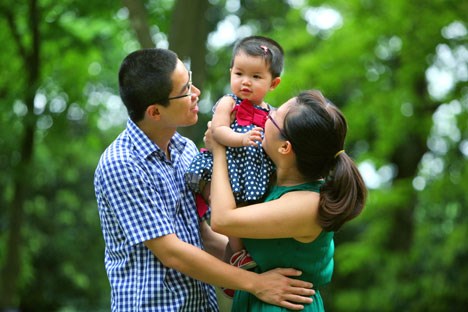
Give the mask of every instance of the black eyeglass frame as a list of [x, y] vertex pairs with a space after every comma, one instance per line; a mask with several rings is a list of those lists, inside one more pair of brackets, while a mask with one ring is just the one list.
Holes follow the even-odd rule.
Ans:
[[282, 130], [276, 122], [271, 115], [271, 114], [273, 110], [273, 109], [269, 111], [267, 117], [278, 130], [282, 136], [283, 138], [287, 139], [287, 136], [283, 129]]
[[181, 95], [172, 97], [170, 97], [167, 99], [168, 101], [177, 99], [185, 97], [188, 97], [193, 95], [192, 90], [192, 71], [188, 71], [189, 75], [188, 89], [189, 89], [188, 93], [186, 94]]

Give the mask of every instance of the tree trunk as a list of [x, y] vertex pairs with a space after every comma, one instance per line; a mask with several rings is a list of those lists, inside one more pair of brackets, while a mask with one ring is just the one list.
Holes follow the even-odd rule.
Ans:
[[129, 11], [129, 17], [131, 25], [135, 32], [137, 39], [140, 44], [142, 48], [151, 48], [156, 47], [152, 39], [148, 22], [147, 13], [142, 0], [123, 0], [123, 4], [126, 6]]
[[[419, 124], [418, 126], [413, 128], [413, 131], [409, 131], [405, 134], [405, 138], [400, 145], [395, 147], [390, 162], [398, 166], [398, 172], [394, 183], [407, 183], [411, 188], [411, 180], [418, 175], [418, 167], [424, 155], [428, 150], [426, 140], [430, 136], [429, 129], [423, 131], [420, 129], [425, 129], [423, 124]], [[394, 211], [395, 226], [392, 233], [390, 242], [389, 249], [399, 251], [408, 252], [413, 244], [415, 226], [414, 213], [418, 200], [418, 196], [417, 192], [413, 190], [408, 195], [407, 201], [405, 205]], [[422, 103], [416, 103], [417, 110], [415, 116], [419, 116], [420, 120], [425, 120], [430, 119], [433, 115], [437, 107], [436, 105], [429, 106], [424, 104], [428, 96], [423, 68], [419, 77], [414, 77], [415, 82], [413, 86], [413, 91], [417, 99]]]
[[29, 30], [31, 34], [32, 48], [28, 51], [22, 44], [21, 39], [17, 34], [14, 18], [12, 11], [6, 13], [11, 31], [16, 40], [19, 53], [23, 58], [25, 71], [27, 75], [27, 80], [25, 83], [25, 97], [24, 101], [28, 109], [28, 112], [24, 120], [24, 132], [20, 142], [21, 148], [21, 158], [16, 166], [14, 180], [13, 197], [11, 203], [8, 208], [8, 218], [7, 240], [4, 266], [1, 271], [0, 288], [0, 310], [4, 310], [13, 311], [17, 309], [19, 304], [18, 295], [18, 284], [21, 273], [21, 251], [22, 241], [21, 230], [23, 226], [24, 204], [27, 197], [28, 181], [27, 177], [31, 175], [30, 169], [30, 165], [34, 155], [34, 145], [35, 141], [34, 136], [36, 124], [36, 118], [34, 114], [34, 99], [39, 81], [39, 45], [40, 41], [39, 34], [39, 9], [37, 4], [37, 0], [29, 0]]
[[206, 47], [207, 38], [210, 31], [206, 14], [209, 6], [208, 0], [177, 0], [174, 6], [169, 34], [169, 43], [170, 49], [176, 52], [181, 60], [190, 64], [191, 70], [195, 73], [193, 77], [194, 84], [202, 89], [206, 73], [205, 69], [206, 65], [205, 57], [207, 52]]

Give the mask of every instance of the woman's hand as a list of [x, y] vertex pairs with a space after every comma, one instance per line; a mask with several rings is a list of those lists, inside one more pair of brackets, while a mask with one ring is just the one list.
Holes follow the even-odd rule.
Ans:
[[225, 147], [219, 143], [214, 139], [211, 127], [211, 122], [210, 120], [207, 124], [207, 129], [205, 132], [203, 140], [205, 144], [205, 148], [206, 148], [213, 153], [216, 151], [214, 150], [225, 150]]

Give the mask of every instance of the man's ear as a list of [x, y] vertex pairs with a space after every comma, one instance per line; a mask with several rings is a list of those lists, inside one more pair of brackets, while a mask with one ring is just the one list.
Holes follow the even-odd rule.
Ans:
[[149, 106], [148, 106], [146, 110], [146, 114], [152, 119], [159, 120], [161, 117], [160, 108], [158, 104], [154, 104]]
[[270, 90], [274, 90], [280, 83], [281, 82], [281, 78], [279, 77], [277, 77], [273, 79], [271, 83]]

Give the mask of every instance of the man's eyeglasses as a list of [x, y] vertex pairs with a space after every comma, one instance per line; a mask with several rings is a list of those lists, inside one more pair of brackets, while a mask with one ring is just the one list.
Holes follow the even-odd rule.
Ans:
[[188, 89], [188, 93], [181, 95], [167, 98], [169, 99], [167, 100], [172, 100], [181, 98], [186, 97], [192, 96], [192, 71], [189, 71], [189, 79], [187, 87]]
[[287, 138], [287, 137], [283, 129], [282, 130], [273, 118], [272, 115], [273, 110], [270, 110], [267, 116], [267, 117], [278, 130], [283, 137], [286, 138]]

